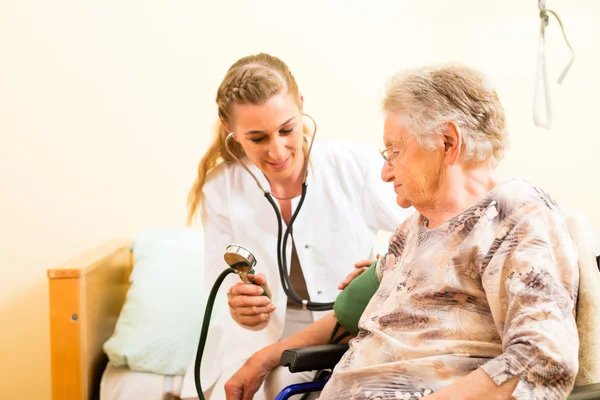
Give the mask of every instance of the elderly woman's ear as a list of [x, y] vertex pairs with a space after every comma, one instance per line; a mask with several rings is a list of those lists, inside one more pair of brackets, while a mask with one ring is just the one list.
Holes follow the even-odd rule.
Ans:
[[444, 153], [445, 161], [447, 165], [454, 165], [458, 159], [460, 155], [462, 147], [462, 136], [459, 128], [453, 121], [449, 121], [441, 132], [444, 146]]

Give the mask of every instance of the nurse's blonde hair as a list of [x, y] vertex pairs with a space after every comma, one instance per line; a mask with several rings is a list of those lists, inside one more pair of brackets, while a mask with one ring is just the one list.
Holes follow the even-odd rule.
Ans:
[[[237, 104], [246, 104], [261, 105], [268, 101], [272, 96], [282, 93], [286, 93], [298, 99], [298, 106], [302, 108], [297, 82], [286, 64], [278, 58], [262, 53], [241, 58], [230, 67], [218, 89], [216, 97], [219, 118], [216, 125], [214, 138], [210, 146], [200, 161], [198, 167], [198, 175], [188, 196], [188, 224], [192, 222], [203, 196], [203, 188], [209, 171], [222, 163], [232, 162], [236, 160], [227, 152], [225, 141], [229, 133], [225, 128], [223, 122], [229, 126], [234, 126], [233, 106]], [[236, 140], [229, 140], [229, 148], [239, 158], [245, 156], [242, 146]]]

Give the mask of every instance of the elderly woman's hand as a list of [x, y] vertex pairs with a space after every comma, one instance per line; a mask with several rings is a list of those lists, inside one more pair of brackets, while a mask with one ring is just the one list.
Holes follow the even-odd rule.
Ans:
[[380, 256], [378, 253], [375, 260], [363, 260], [358, 262], [354, 265], [355, 269], [338, 285], [338, 290], [342, 290], [350, 284], [355, 278], [359, 276], [371, 266]]
[[280, 353], [277, 352], [273, 346], [269, 346], [252, 355], [244, 364], [225, 384], [226, 400], [252, 400], [254, 396], [270, 372], [278, 365]]
[[275, 306], [267, 296], [263, 296], [263, 289], [259, 286], [263, 284], [269, 293], [270, 291], [263, 273], [255, 276], [249, 275], [249, 278], [259, 285], [247, 284], [240, 282], [234, 285], [229, 289], [228, 296], [228, 304], [230, 308], [230, 314], [235, 321], [244, 326], [251, 328], [258, 328], [262, 325], [266, 325], [270, 319], [271, 313], [275, 310]]

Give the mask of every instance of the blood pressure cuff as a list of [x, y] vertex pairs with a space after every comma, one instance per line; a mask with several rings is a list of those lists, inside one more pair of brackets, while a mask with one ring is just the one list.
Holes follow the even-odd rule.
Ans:
[[354, 279], [338, 296], [335, 301], [334, 310], [336, 318], [341, 325], [352, 334], [357, 335], [359, 330], [358, 323], [360, 318], [370, 300], [379, 287], [380, 282], [377, 279], [375, 271], [377, 260], [370, 267], [359, 276]]

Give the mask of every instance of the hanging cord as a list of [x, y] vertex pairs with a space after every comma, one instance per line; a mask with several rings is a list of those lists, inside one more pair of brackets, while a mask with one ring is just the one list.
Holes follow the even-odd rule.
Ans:
[[[546, 65], [545, 40], [545, 29], [548, 25], [549, 21], [549, 14], [553, 15], [559, 23], [564, 39], [571, 52], [571, 59], [559, 77], [557, 83], [561, 85], [575, 58], [573, 49], [568, 40], [562, 22], [557, 13], [552, 10], [546, 9], [546, 0], [538, 0], [538, 5], [540, 12], [540, 37], [538, 47], [538, 56], [535, 83], [533, 117], [535, 125], [544, 128], [551, 128], [552, 124], [552, 111], [550, 95], [550, 87], [548, 81]], [[542, 106], [545, 110], [545, 119], [542, 115]], [[546, 103], [542, 104], [542, 96], [543, 96]]]

